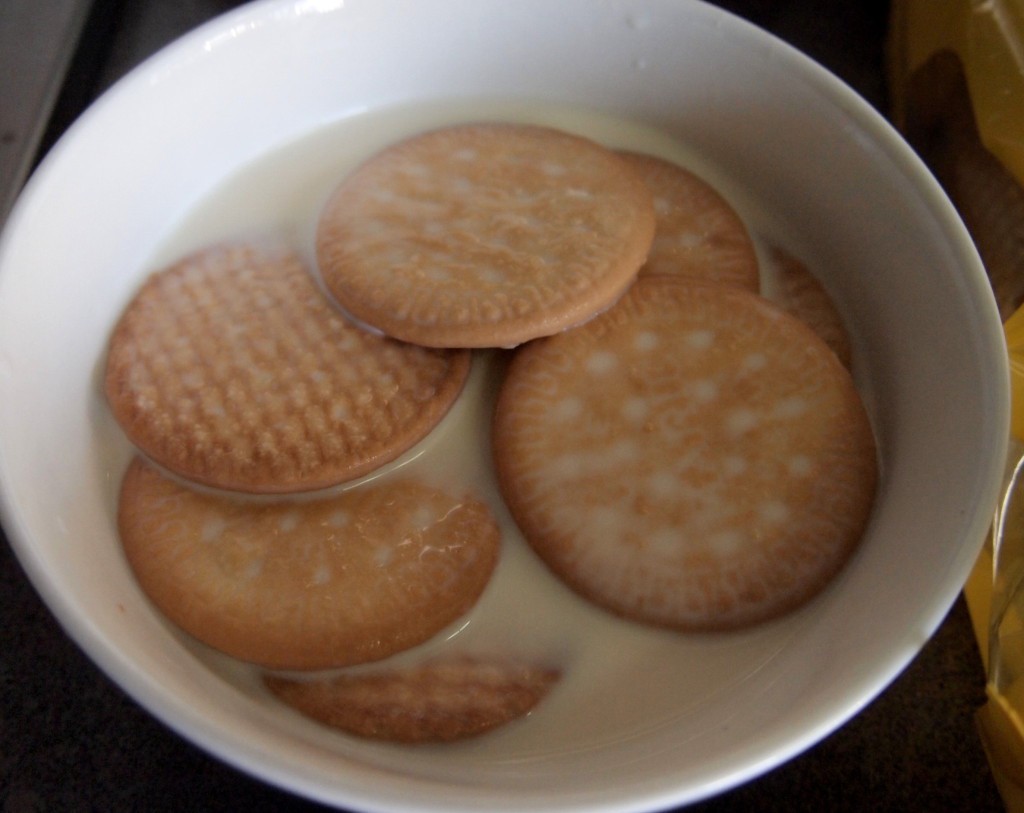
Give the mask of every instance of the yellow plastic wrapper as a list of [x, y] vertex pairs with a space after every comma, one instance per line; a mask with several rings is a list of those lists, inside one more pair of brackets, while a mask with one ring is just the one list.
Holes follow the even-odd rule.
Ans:
[[1013, 453], [1008, 463], [1007, 490], [994, 520], [992, 533], [964, 590], [988, 679], [988, 703], [977, 713], [978, 728], [1006, 808], [1011, 813], [1024, 813], [1024, 0], [893, 0], [888, 65], [893, 119], [932, 170], [957, 207], [982, 257], [1005, 325], [1011, 378]]
[[981, 557], [965, 590], [983, 652], [988, 678], [987, 690], [988, 702], [977, 714], [979, 730], [998, 786], [1009, 812], [1024, 811], [1024, 682], [1024, 457], [1020, 457], [1009, 477], [1005, 497], [997, 512], [991, 542]]

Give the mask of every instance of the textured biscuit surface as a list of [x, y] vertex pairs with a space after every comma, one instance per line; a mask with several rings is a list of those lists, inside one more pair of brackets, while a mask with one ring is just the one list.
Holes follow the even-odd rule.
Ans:
[[366, 738], [404, 743], [447, 742], [477, 736], [525, 715], [539, 703], [559, 678], [557, 670], [520, 662], [463, 656], [434, 660], [414, 667], [340, 676], [298, 680], [272, 675], [264, 676], [265, 684], [282, 701], [320, 723]]
[[510, 346], [578, 324], [614, 302], [629, 285], [646, 257], [654, 232], [653, 204], [646, 186], [620, 157], [587, 139], [548, 128], [506, 124], [470, 124], [426, 132], [383, 150], [342, 181], [322, 212], [317, 234], [318, 265], [326, 286], [350, 314], [390, 335], [419, 344], [444, 347], [487, 347]]
[[502, 491], [523, 534], [550, 568], [580, 593], [608, 609], [636, 620], [683, 629], [725, 629], [747, 625], [788, 611], [819, 591], [844, 563], [861, 536], [870, 512], [877, 477], [873, 434], [850, 375], [827, 346], [805, 325], [755, 294], [722, 285], [655, 277], [640, 279], [618, 305], [582, 327], [519, 349], [499, 395], [494, 428], [494, 455]]
[[114, 415], [131, 441], [155, 461], [185, 478], [208, 485], [250, 492], [285, 492], [320, 488], [360, 476], [408, 450], [439, 422], [461, 391], [470, 365], [469, 352], [428, 350], [367, 333], [340, 316], [318, 289], [298, 255], [282, 247], [249, 243], [218, 246], [195, 254], [150, 277], [126, 309], [110, 340], [105, 379], [106, 396]]
[[733, 285], [755, 292], [759, 290], [759, 263], [753, 242], [744, 223], [736, 211], [716, 189], [696, 174], [673, 163], [651, 155], [623, 152], [623, 156], [643, 178], [654, 198], [656, 221], [655, 237], [647, 260], [640, 271], [641, 275], [665, 274], [682, 276]]
[[487, 506], [470, 496], [455, 496], [408, 479], [365, 484], [331, 497], [317, 500], [247, 498], [200, 492], [180, 485], [138, 458], [129, 467], [122, 485], [118, 521], [125, 554], [144, 592], [171, 621], [201, 641], [232, 656], [272, 668], [310, 669], [340, 666], [380, 659], [426, 640], [472, 608], [491, 576], [499, 555], [500, 532]]

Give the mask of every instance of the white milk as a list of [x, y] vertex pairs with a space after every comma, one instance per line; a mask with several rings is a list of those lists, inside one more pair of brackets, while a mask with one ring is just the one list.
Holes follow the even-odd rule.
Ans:
[[[501, 563], [482, 598], [470, 614], [426, 644], [381, 663], [410, 663], [441, 650], [517, 656], [560, 667], [564, 677], [546, 700], [527, 718], [472, 742], [476, 754], [486, 750], [503, 760], [533, 760], [555, 752], [582, 751], [680, 721], [750, 680], [799, 633], [814, 605], [750, 631], [711, 635], [682, 635], [621, 620], [589, 604], [562, 585], [529, 549], [506, 510], [496, 486], [490, 458], [490, 417], [503, 362], [501, 351], [475, 352], [472, 374], [463, 394], [440, 426], [413, 450], [365, 480], [385, 476], [399, 467], [450, 488], [469, 489], [489, 503], [503, 530]], [[755, 235], [767, 236], [798, 250], [792, 235], [718, 169], [659, 131], [598, 113], [510, 103], [469, 103], [375, 112], [340, 121], [270, 153], [217, 186], [175, 229], [154, 255], [148, 272], [212, 242], [271, 233], [292, 241], [312, 263], [314, 229], [321, 206], [338, 181], [357, 164], [387, 144], [424, 129], [469, 119], [511, 120], [550, 125], [577, 132], [605, 144], [659, 155], [691, 168], [718, 188], [734, 205]], [[261, 694], [257, 668], [231, 660], [190, 640], [185, 644], [214, 671], [250, 694]], [[111, 501], [131, 451], [121, 437], [110, 460]], [[116, 431], [108, 425], [100, 431], [113, 438]], [[331, 731], [318, 737], [344, 737]], [[380, 668], [380, 663], [354, 669]]]

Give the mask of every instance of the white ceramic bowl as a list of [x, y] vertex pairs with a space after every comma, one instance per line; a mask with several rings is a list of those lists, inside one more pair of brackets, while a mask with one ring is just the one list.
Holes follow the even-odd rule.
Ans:
[[[33, 176], [9, 221], [0, 250], [0, 477], [5, 530], [33, 583], [73, 638], [125, 690], [183, 736], [245, 771], [315, 799], [356, 809], [417, 811], [646, 810], [692, 802], [758, 775], [818, 741], [869, 702], [909, 662], [951, 606], [982, 542], [1003, 469], [1008, 407], [1002, 333], [976, 253], [947, 200], [911, 151], [870, 107], [833, 77], [779, 41], [717, 9], [685, 0], [277, 0], [244, 7], [204, 26], [154, 57], [108, 93], [73, 126]], [[420, 124], [477, 111], [560, 122], [561, 107], [584, 108], [639, 122], [655, 150], [679, 142], [739, 203], [759, 232], [784, 236], [811, 258], [854, 332], [857, 371], [879, 439], [882, 479], [873, 522], [853, 561], [824, 595], [789, 620], [741, 635], [692, 639], [652, 635], [638, 669], [596, 667], [579, 689], [513, 732], [445, 748], [406, 749], [367, 745], [308, 725], [263, 696], [245, 670], [222, 663], [168, 628], [141, 596], [120, 555], [113, 524], [113, 495], [125, 453], [98, 394], [97, 375], [111, 323], [177, 223], [223, 179], [253, 160], [325, 125], [362, 133], [361, 150], [403, 128], [363, 128], [381, 108], [412, 104]], [[693, 655], [686, 668], [660, 668], [662, 654], [677, 645]], [[287, 182], [267, 194], [292, 194]]]

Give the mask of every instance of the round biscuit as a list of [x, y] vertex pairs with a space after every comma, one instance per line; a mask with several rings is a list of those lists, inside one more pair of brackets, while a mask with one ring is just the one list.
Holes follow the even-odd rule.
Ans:
[[353, 317], [399, 339], [435, 347], [508, 347], [579, 324], [613, 303], [631, 283], [646, 256], [654, 233], [653, 204], [645, 185], [621, 158], [590, 140], [549, 128], [508, 124], [468, 124], [424, 133], [384, 149], [344, 179], [326, 204], [319, 221], [316, 241], [319, 270], [327, 288]]
[[319, 723], [363, 738], [402, 743], [449, 742], [478, 736], [526, 715], [544, 698], [560, 677], [557, 670], [520, 661], [463, 656], [436, 659], [413, 667], [300, 679], [267, 674], [263, 682], [281, 701]]
[[500, 531], [488, 507], [471, 496], [456, 496], [408, 479], [365, 484], [325, 499], [248, 498], [187, 488], [136, 457], [124, 475], [117, 521], [125, 555], [143, 591], [169, 620], [200, 641], [238, 659], [278, 669], [313, 669], [343, 666], [381, 659], [425, 641], [470, 610], [488, 583], [499, 557]]
[[287, 247], [254, 243], [224, 244], [195, 253], [150, 277], [126, 308], [110, 339], [105, 374], [105, 393], [113, 415], [134, 445], [165, 468], [192, 481], [225, 489], [261, 493], [278, 493], [317, 489], [362, 476], [403, 453], [429, 433], [458, 397], [470, 369], [469, 352], [430, 350], [368, 333], [341, 316], [318, 288], [303, 261]]
[[640, 153], [622, 152], [621, 154], [642, 177], [653, 195], [656, 217], [655, 235], [647, 261], [640, 271], [640, 275], [669, 274], [733, 285], [755, 292], [759, 291], [760, 277], [758, 256], [746, 225], [733, 207], [711, 184], [692, 172], [664, 159]]
[[581, 594], [617, 614], [652, 624], [687, 630], [735, 629], [779, 615], [816, 595], [845, 563], [862, 535], [873, 502], [877, 473], [874, 439], [864, 407], [847, 370], [810, 328], [761, 297], [736, 288], [669, 277], [641, 278], [617, 306], [586, 325], [517, 350], [500, 391], [493, 427], [494, 456], [501, 490], [524, 536], [553, 572]]

